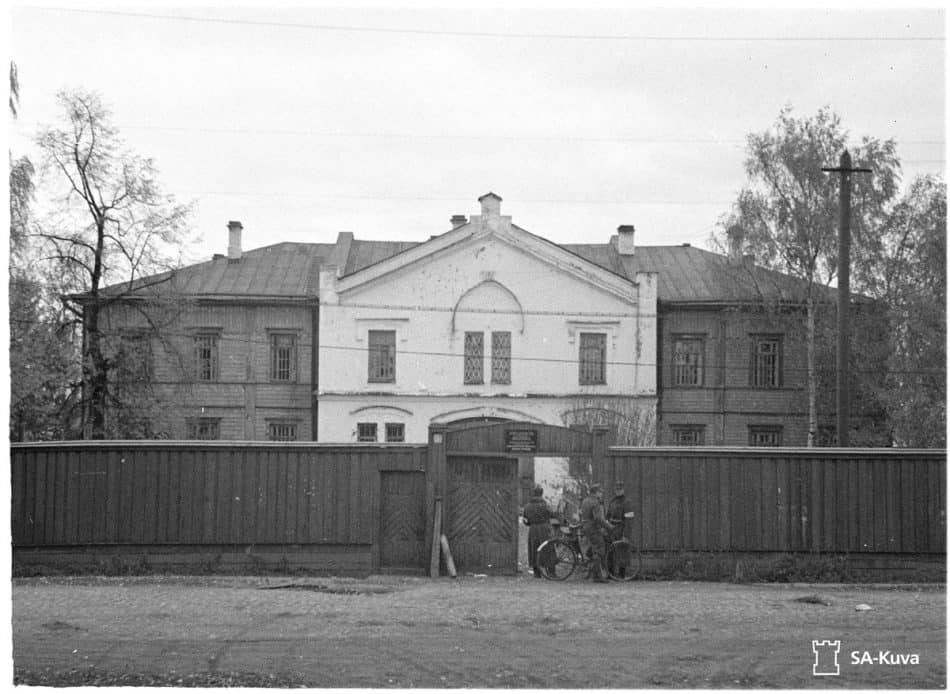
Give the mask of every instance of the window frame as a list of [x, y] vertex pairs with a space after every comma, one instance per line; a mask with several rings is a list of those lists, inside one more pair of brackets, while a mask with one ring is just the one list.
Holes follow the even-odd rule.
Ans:
[[485, 341], [483, 332], [475, 331], [465, 331], [463, 339], [463, 385], [484, 385], [484, 353]]
[[[670, 426], [673, 439], [671, 445], [678, 446], [705, 446], [705, 435], [706, 425], [702, 424], [678, 424]], [[679, 440], [679, 436], [683, 434], [696, 434], [696, 442], [683, 442]]]
[[[401, 422], [386, 422], [384, 426], [385, 442], [390, 443], [405, 443], [405, 423]], [[393, 433], [396, 431], [400, 432], [397, 434]]]
[[[221, 417], [193, 417], [186, 419], [186, 436], [187, 440], [197, 440], [201, 441], [210, 440], [221, 440]], [[198, 433], [202, 426], [209, 426], [213, 427], [214, 436], [199, 436]]]
[[[396, 383], [396, 331], [392, 329], [368, 329], [367, 337], [368, 367], [367, 378], [368, 383]], [[387, 338], [385, 345], [374, 341], [374, 337], [377, 341], [384, 334]], [[381, 351], [380, 347], [387, 348], [386, 352]]]
[[[273, 419], [275, 420], [266, 420], [267, 432], [267, 440], [279, 442], [295, 442], [299, 440], [299, 422], [292, 420]], [[283, 436], [275, 437], [274, 434], [276, 428], [286, 428], [292, 431], [292, 437]]]
[[[511, 385], [512, 379], [512, 359], [511, 355], [512, 341], [511, 331], [492, 331], [491, 354], [491, 383], [495, 385]], [[499, 348], [503, 354], [498, 354]]]
[[[212, 383], [220, 381], [220, 347], [221, 331], [212, 329], [201, 329], [195, 331], [193, 335], [193, 342], [195, 365], [195, 381], [203, 383]], [[205, 370], [202, 357], [199, 352], [203, 349], [210, 349], [208, 364], [208, 377], [204, 377]], [[205, 347], [200, 343], [206, 340], [212, 341]]]
[[[783, 384], [784, 357], [783, 334], [766, 334], [751, 334], [750, 374], [749, 379], [750, 387], [764, 390], [781, 388]], [[761, 363], [768, 357], [772, 357], [774, 361], [772, 378], [766, 382], [761, 376], [764, 368]], [[775, 343], [775, 354], [760, 354], [760, 347], [766, 343]]]
[[[268, 330], [270, 351], [269, 370], [269, 381], [276, 383], [299, 383], [299, 364], [298, 333], [294, 331], [280, 330]], [[287, 368], [288, 372], [287, 378], [280, 378], [278, 371], [278, 349], [286, 349], [286, 347], [278, 347], [277, 342], [281, 339], [288, 339], [292, 342], [289, 347], [290, 351]]]
[[[378, 424], [375, 422], [357, 422], [357, 442], [364, 443], [374, 443], [378, 442]], [[369, 431], [372, 431], [372, 439], [370, 436]]]
[[[780, 425], [748, 425], [748, 439], [750, 447], [781, 447], [783, 443], [784, 426]], [[757, 437], [764, 435], [771, 435], [775, 436], [775, 443], [761, 443]]]
[[[579, 332], [578, 345], [579, 385], [597, 386], [607, 384], [607, 332]], [[600, 352], [598, 359], [589, 359], [589, 352], [594, 349]], [[589, 344], [594, 337], [599, 344], [593, 345]]]
[[[672, 350], [671, 365], [672, 369], [671, 378], [671, 386], [679, 388], [700, 388], [705, 386], [706, 364], [706, 334], [672, 334]], [[694, 366], [696, 373], [695, 382], [680, 381], [679, 376], [682, 368], [690, 368], [688, 364], [677, 364], [678, 353], [676, 345], [680, 343], [698, 344], [698, 349], [695, 353], [698, 357], [698, 364]], [[685, 354], [693, 354], [689, 352]]]

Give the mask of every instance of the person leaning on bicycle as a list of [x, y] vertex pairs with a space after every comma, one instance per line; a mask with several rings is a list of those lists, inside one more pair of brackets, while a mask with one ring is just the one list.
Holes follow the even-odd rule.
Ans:
[[592, 565], [593, 581], [598, 582], [606, 582], [603, 563], [606, 550], [605, 535], [612, 531], [613, 526], [605, 517], [603, 502], [603, 490], [601, 484], [594, 484], [590, 486], [588, 495], [582, 502], [580, 511], [581, 529], [582, 534], [589, 544], [592, 557]]

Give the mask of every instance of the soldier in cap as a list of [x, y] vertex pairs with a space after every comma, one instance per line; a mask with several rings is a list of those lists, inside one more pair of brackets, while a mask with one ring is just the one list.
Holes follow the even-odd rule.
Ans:
[[582, 501], [580, 513], [582, 526], [581, 530], [584, 537], [590, 545], [593, 562], [592, 566], [593, 580], [597, 582], [606, 582], [603, 567], [605, 548], [604, 533], [610, 531], [612, 527], [605, 517], [603, 503], [603, 491], [600, 484], [592, 484], [588, 496]]
[[629, 512], [633, 511], [632, 501], [628, 500], [625, 494], [624, 482], [621, 480], [616, 480], [614, 487], [614, 494], [607, 506], [606, 513], [606, 519], [615, 525], [611, 534], [611, 539], [615, 541], [626, 537], [628, 531], [625, 520], [625, 514]]
[[532, 497], [524, 507], [523, 516], [523, 522], [529, 527], [528, 536], [528, 561], [536, 578], [541, 578], [542, 576], [538, 562], [537, 551], [539, 546], [551, 536], [550, 520], [552, 514], [543, 497], [543, 488], [537, 485], [532, 492]]

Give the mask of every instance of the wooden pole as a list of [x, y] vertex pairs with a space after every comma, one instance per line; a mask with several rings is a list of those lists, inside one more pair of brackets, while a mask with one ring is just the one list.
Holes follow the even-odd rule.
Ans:
[[442, 499], [436, 498], [434, 506], [433, 531], [430, 558], [430, 577], [437, 578], [440, 574], [440, 542], [442, 535], [442, 524], [441, 520], [442, 514]]
[[455, 578], [457, 577], [456, 569], [447, 538], [444, 533], [440, 537], [440, 543], [443, 555], [445, 559], [448, 573], [450, 577]]
[[837, 368], [836, 380], [837, 434], [837, 447], [848, 447], [850, 426], [850, 258], [851, 237], [850, 218], [851, 196], [851, 174], [857, 172], [871, 172], [868, 168], [853, 168], [850, 153], [845, 149], [840, 158], [839, 168], [822, 168], [823, 171], [840, 173], [839, 205], [838, 266], [838, 281], [837, 352], [836, 356]]

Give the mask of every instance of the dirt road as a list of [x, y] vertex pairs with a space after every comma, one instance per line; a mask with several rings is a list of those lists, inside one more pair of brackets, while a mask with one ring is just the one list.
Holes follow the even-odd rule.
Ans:
[[[755, 585], [652, 582], [601, 585], [577, 581], [555, 583], [523, 577], [444, 579], [373, 577], [366, 579], [173, 577], [16, 579], [13, 588], [13, 649], [17, 681], [26, 684], [227, 684], [329, 687], [461, 687], [594, 688], [747, 687], [935, 688], [946, 686], [945, 586], [902, 587]], [[836, 675], [814, 676], [813, 640], [840, 641]], [[820, 668], [834, 667], [834, 655], [822, 651]]]

